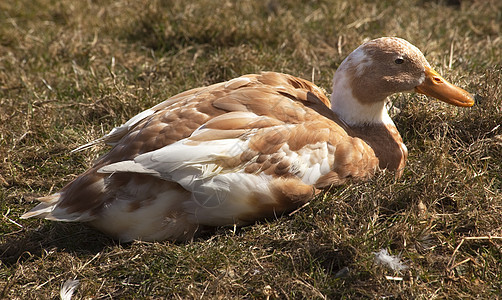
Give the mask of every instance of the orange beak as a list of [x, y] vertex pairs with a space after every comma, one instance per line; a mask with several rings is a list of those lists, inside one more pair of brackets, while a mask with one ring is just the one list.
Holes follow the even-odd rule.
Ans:
[[463, 89], [456, 86], [450, 83], [440, 76], [436, 71], [431, 68], [426, 66], [425, 69], [425, 78], [424, 82], [415, 88], [416, 92], [427, 95], [433, 97], [450, 104], [457, 106], [465, 107], [469, 107], [474, 105], [474, 99], [472, 95]]

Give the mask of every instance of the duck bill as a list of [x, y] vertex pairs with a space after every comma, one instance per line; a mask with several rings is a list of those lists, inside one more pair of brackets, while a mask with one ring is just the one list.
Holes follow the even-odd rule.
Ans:
[[474, 105], [474, 99], [472, 95], [463, 89], [456, 86], [452, 84], [447, 81], [442, 77], [434, 70], [426, 65], [425, 70], [425, 79], [423, 83], [416, 87], [415, 86], [415, 91], [422, 94], [433, 97], [450, 104], [457, 106], [465, 107], [469, 107]]

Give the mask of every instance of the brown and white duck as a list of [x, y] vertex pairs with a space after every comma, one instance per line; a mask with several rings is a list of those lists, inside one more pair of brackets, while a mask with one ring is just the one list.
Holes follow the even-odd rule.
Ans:
[[402, 39], [390, 36], [369, 41], [356, 49], [342, 63], [333, 78], [333, 92], [330, 100], [314, 83], [289, 75], [271, 72], [242, 76], [229, 81], [186, 91], [138, 114], [103, 137], [78, 149], [84, 149], [102, 141], [114, 147], [90, 168], [55, 194], [37, 199], [42, 202], [21, 218], [39, 217], [51, 220], [85, 222], [120, 241], [143, 240], [189, 240], [203, 226], [244, 225], [265, 217], [277, 216], [294, 209], [309, 201], [322, 188], [340, 185], [349, 180], [365, 180], [379, 169], [395, 170], [399, 176], [405, 164], [408, 151], [386, 109], [385, 101], [389, 95], [400, 92], [414, 91], [434, 97], [456, 106], [472, 106], [475, 102], [469, 93], [449, 83], [433, 70], [418, 48]]

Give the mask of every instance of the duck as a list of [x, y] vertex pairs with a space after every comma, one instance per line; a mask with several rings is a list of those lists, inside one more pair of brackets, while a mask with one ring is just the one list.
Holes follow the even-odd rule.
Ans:
[[24, 219], [34, 217], [67, 222], [83, 222], [120, 241], [190, 241], [206, 227], [250, 225], [260, 219], [277, 217], [300, 208], [325, 189], [347, 183], [367, 180], [382, 170], [392, 171], [401, 176], [409, 152], [387, 110], [386, 101], [390, 95], [403, 92], [417, 92], [459, 107], [473, 107], [474, 97], [463, 89], [448, 82], [432, 68], [420, 50], [406, 40], [396, 37], [382, 37], [363, 43], [345, 58], [334, 74], [332, 94], [328, 97], [323, 90], [311, 82], [291, 75], [273, 72], [246, 75], [223, 82], [182, 92], [134, 116], [102, 137], [76, 149], [80, 151], [103, 142], [113, 147], [87, 170], [54, 194], [37, 199], [41, 203], [20, 217]]

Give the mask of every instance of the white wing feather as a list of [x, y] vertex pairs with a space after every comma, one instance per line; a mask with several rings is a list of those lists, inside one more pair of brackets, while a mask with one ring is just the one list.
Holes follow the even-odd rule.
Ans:
[[130, 161], [123, 161], [105, 166], [97, 171], [101, 173], [128, 172], [141, 173], [153, 175], [167, 180], [174, 181], [180, 184], [188, 190], [192, 190], [190, 187], [194, 180], [199, 180], [217, 175], [224, 169], [216, 162], [231, 158], [241, 154], [247, 147], [248, 141], [239, 139], [228, 139], [203, 142], [193, 145], [188, 139], [184, 139], [177, 142], [154, 151], [140, 155]]

